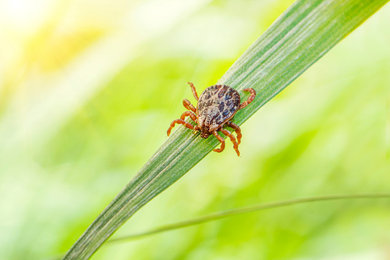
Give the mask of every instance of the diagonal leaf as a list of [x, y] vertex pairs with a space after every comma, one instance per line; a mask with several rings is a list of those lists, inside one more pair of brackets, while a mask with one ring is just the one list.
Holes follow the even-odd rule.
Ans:
[[[240, 92], [245, 88], [252, 87], [259, 93], [253, 103], [245, 109], [238, 112], [234, 120], [239, 125], [245, 121], [269, 100], [282, 90], [337, 43], [352, 31], [385, 4], [389, 0], [297, 0], [230, 68], [218, 83], [226, 84], [236, 89]], [[213, 136], [205, 140], [185, 128], [178, 128], [145, 165], [138, 174], [119, 194], [98, 217], [66, 254], [65, 259], [87, 259], [128, 219], [139, 209], [149, 201], [180, 178], [202, 159], [217, 145], [218, 141]]]

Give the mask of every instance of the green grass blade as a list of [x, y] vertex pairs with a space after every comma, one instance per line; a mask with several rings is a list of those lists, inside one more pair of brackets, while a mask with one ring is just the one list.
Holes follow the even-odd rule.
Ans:
[[372, 199], [386, 199], [390, 198], [390, 194], [382, 193], [374, 193], [370, 194], [363, 194], [341, 195], [332, 195], [312, 197], [295, 199], [288, 200], [269, 203], [265, 203], [236, 209], [233, 209], [215, 213], [201, 217], [166, 225], [155, 228], [142, 232], [134, 234], [111, 239], [107, 242], [112, 243], [140, 239], [151, 235], [183, 228], [217, 220], [224, 218], [243, 214], [247, 213], [251, 213], [263, 210], [284, 207], [313, 202], [320, 202], [342, 200]]
[[[227, 84], [241, 92], [244, 88], [251, 87], [257, 90], [258, 94], [253, 103], [236, 115], [234, 121], [240, 125], [269, 100], [283, 89], [330, 49], [385, 4], [389, 0], [298, 0], [239, 58], [221, 79], [219, 83]], [[206, 140], [182, 127], [178, 127], [171, 136], [145, 165], [138, 174], [119, 194], [97, 218], [66, 254], [65, 259], [87, 259], [122, 225], [139, 209], [149, 201], [180, 178], [212, 150], [219, 143], [213, 136]]]

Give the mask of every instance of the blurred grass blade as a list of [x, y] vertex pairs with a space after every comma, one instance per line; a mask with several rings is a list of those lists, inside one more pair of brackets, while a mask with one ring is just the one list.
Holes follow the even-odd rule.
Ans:
[[364, 194], [342, 195], [332, 195], [324, 196], [312, 197], [282, 201], [257, 205], [224, 211], [188, 220], [162, 226], [142, 232], [131, 235], [115, 238], [108, 241], [109, 243], [140, 239], [145, 237], [151, 235], [183, 228], [208, 222], [218, 220], [224, 218], [263, 210], [276, 208], [290, 206], [307, 203], [314, 202], [332, 201], [339, 200], [373, 199], [390, 198], [390, 194], [382, 193], [375, 193], [371, 194]]
[[[244, 88], [251, 87], [257, 90], [258, 95], [252, 104], [235, 115], [235, 122], [240, 125], [268, 101], [283, 89], [330, 49], [385, 4], [389, 0], [298, 0], [236, 61], [218, 83], [227, 84], [241, 92]], [[206, 140], [179, 126], [172, 135], [146, 164], [137, 175], [119, 194], [90, 226], [66, 254], [65, 259], [87, 259], [128, 219], [139, 209], [149, 201], [185, 174], [217, 145], [217, 141], [213, 136]]]

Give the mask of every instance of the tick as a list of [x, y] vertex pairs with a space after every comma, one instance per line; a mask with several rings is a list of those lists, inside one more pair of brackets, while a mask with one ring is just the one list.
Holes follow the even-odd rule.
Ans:
[[[241, 98], [238, 92], [234, 89], [226, 85], [213, 85], [204, 90], [199, 98], [196, 89], [193, 83], [188, 82], [192, 90], [194, 96], [198, 103], [196, 108], [186, 99], [183, 100], [184, 107], [189, 110], [184, 112], [179, 119], [173, 120], [166, 134], [169, 136], [173, 127], [177, 124], [181, 124], [190, 129], [196, 131], [200, 131], [200, 136], [205, 139], [212, 135], [214, 135], [222, 145], [218, 148], [214, 149], [215, 152], [222, 152], [225, 147], [225, 141], [218, 133], [218, 131], [222, 132], [225, 136], [229, 137], [233, 144], [238, 157], [240, 154], [238, 146], [241, 142], [242, 135], [239, 126], [233, 123], [232, 120], [237, 111], [244, 108], [252, 102], [256, 95], [256, 91], [251, 88], [243, 89], [251, 94], [245, 102], [241, 103]], [[233, 128], [237, 135], [237, 141], [231, 132], [223, 128], [226, 126]], [[190, 117], [196, 124], [196, 126], [184, 121], [186, 117]]]

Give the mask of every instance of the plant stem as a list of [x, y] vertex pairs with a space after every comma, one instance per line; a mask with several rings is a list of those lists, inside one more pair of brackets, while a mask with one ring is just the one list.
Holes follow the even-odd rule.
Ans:
[[168, 231], [179, 229], [212, 221], [218, 220], [224, 218], [263, 210], [296, 205], [301, 204], [313, 202], [320, 202], [327, 201], [344, 200], [371, 199], [390, 198], [390, 193], [373, 193], [371, 194], [364, 194], [342, 195], [333, 195], [313, 197], [303, 198], [269, 203], [265, 204], [261, 204], [235, 209], [233, 209], [215, 213], [201, 217], [162, 226], [145, 231], [134, 234], [116, 238], [108, 240], [108, 243], [112, 243], [140, 239], [152, 235]]

